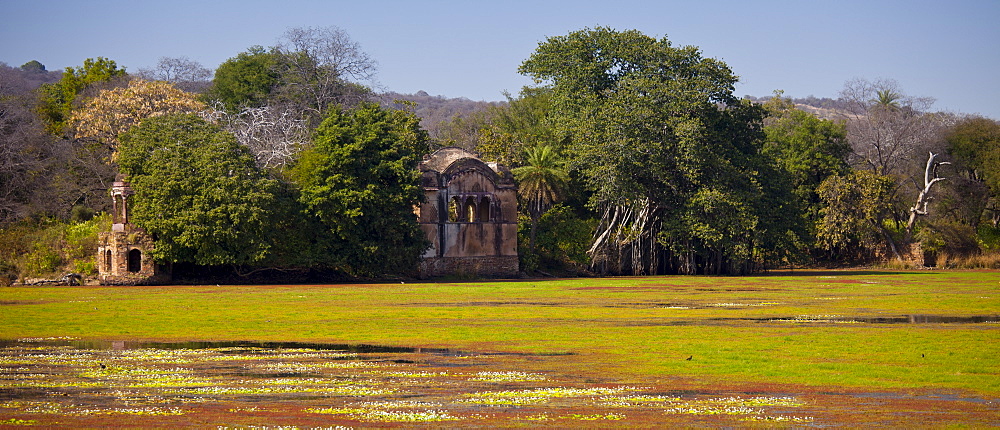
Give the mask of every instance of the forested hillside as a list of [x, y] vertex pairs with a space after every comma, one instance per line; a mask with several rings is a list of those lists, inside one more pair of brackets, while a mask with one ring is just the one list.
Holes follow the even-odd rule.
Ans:
[[17, 68], [0, 63], [0, 281], [57, 276], [70, 271], [93, 275], [96, 232], [108, 228], [109, 188], [117, 176], [130, 182], [135, 189], [133, 221], [156, 238], [155, 258], [193, 276], [224, 274], [234, 279], [265, 274], [277, 280], [411, 275], [426, 245], [411, 210], [422, 198], [416, 166], [435, 147], [457, 145], [512, 168], [520, 188], [519, 250], [522, 272], [624, 274], [749, 274], [787, 266], [877, 264], [1000, 267], [1000, 125], [993, 119], [934, 111], [932, 98], [907, 94], [895, 81], [857, 79], [846, 82], [837, 99], [734, 96], [737, 71], [695, 47], [679, 47], [633, 30], [585, 29], [549, 38], [525, 55], [518, 71], [538, 82], [501, 102], [481, 102], [426, 94], [377, 93], [370, 88], [376, 64], [342, 29], [291, 28], [274, 47], [250, 46], [212, 70], [186, 58], [162, 58], [156, 66], [131, 73], [109, 58], [91, 58], [57, 73], [34, 60]]
[[[394, 92], [386, 92], [378, 95], [379, 104], [388, 107], [411, 110], [421, 121], [421, 125], [429, 134], [432, 139], [440, 139], [447, 135], [447, 131], [442, 129], [456, 117], [469, 117], [492, 106], [496, 106], [500, 104], [495, 102], [473, 101], [463, 97], [450, 98], [443, 96], [432, 96], [422, 90], [414, 94], [402, 94]], [[399, 101], [410, 102], [413, 104], [409, 106], [398, 103]]]

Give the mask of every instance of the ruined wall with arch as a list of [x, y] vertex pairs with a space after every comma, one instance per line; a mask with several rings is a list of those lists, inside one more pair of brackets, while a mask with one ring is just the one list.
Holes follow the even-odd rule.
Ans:
[[432, 246], [425, 252], [420, 268], [421, 276], [466, 275], [493, 277], [512, 277], [518, 275], [517, 234], [517, 202], [516, 185], [508, 168], [494, 163], [485, 163], [475, 154], [460, 148], [449, 147], [440, 149], [426, 157], [420, 165], [421, 178], [426, 200], [417, 210], [418, 222]]

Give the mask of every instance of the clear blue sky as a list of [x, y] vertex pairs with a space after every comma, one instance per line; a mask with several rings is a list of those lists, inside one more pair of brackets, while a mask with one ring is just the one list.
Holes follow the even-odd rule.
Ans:
[[635, 28], [653, 37], [667, 37], [677, 45], [696, 45], [708, 56], [724, 60], [741, 78], [736, 95], [768, 96], [777, 88], [794, 97], [836, 97], [844, 82], [853, 78], [895, 78], [907, 95], [935, 97], [935, 109], [1000, 117], [1000, 0], [904, 1], [856, 0], [798, 1], [665, 1], [427, 0], [423, 1], [337, 0], [230, 1], [0, 0], [0, 61], [16, 67], [35, 58], [51, 70], [80, 65], [88, 57], [106, 56], [129, 70], [154, 66], [159, 57], [188, 57], [210, 68], [254, 45], [272, 46], [287, 28], [337, 26], [349, 33], [379, 64], [378, 82], [381, 89], [409, 93], [424, 90], [431, 94], [482, 100], [501, 100], [504, 89], [513, 93], [531, 82], [515, 71], [542, 40], [587, 27], [606, 26], [622, 30]]

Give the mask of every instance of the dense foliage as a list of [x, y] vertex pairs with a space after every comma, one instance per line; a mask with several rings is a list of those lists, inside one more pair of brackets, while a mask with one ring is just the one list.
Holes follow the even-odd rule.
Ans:
[[118, 162], [121, 172], [126, 175], [136, 193], [131, 206], [131, 214], [135, 223], [143, 227], [156, 238], [155, 257], [161, 261], [194, 263], [201, 265], [250, 264], [262, 260], [268, 253], [269, 209], [273, 203], [276, 181], [267, 178], [257, 169], [253, 158], [246, 148], [239, 145], [232, 135], [192, 114], [173, 114], [148, 119], [121, 137]]
[[96, 83], [106, 82], [126, 76], [125, 69], [117, 66], [116, 62], [102, 57], [95, 59], [86, 59], [82, 67], [72, 68], [67, 66], [59, 82], [43, 85], [41, 89], [42, 103], [38, 109], [47, 123], [48, 130], [55, 134], [61, 134], [73, 108], [73, 103], [84, 90]]
[[69, 121], [75, 132], [75, 139], [87, 141], [95, 141], [113, 148], [117, 147], [119, 135], [126, 132], [146, 118], [174, 113], [198, 113], [206, 110], [206, 106], [196, 99], [195, 95], [180, 90], [165, 82], [159, 81], [144, 81], [139, 79], [130, 81], [126, 87], [99, 91], [98, 95], [87, 101], [84, 106], [73, 112]]
[[92, 272], [79, 256], [93, 251], [96, 231], [91, 216], [109, 210], [108, 189], [119, 173], [135, 187], [133, 220], [155, 236], [159, 261], [236, 269], [234, 274], [269, 270], [373, 276], [412, 272], [426, 244], [411, 210], [422, 198], [415, 167], [423, 155], [440, 146], [459, 146], [512, 168], [520, 187], [519, 246], [522, 270], [545, 272], [740, 274], [799, 264], [869, 264], [892, 260], [912, 264], [995, 266], [988, 254], [1000, 251], [1000, 123], [993, 119], [930, 111], [933, 99], [906, 94], [895, 81], [856, 79], [846, 82], [838, 99], [734, 97], [737, 76], [724, 62], [706, 56], [695, 46], [677, 46], [634, 30], [586, 29], [544, 39], [518, 69], [537, 83], [497, 104], [426, 95], [373, 94], [374, 61], [340, 28], [290, 28], [274, 47], [250, 47], [212, 71], [184, 57], [163, 59], [132, 77], [114, 61], [100, 56], [56, 73], [34, 60], [16, 69], [0, 63], [0, 254], [0, 281], [12, 274], [38, 276], [71, 270]]
[[300, 191], [300, 201], [308, 215], [317, 219], [327, 240], [318, 243], [322, 251], [318, 253], [326, 264], [359, 275], [380, 274], [388, 268], [406, 269], [415, 267], [418, 258], [428, 246], [413, 214], [413, 209], [424, 197], [418, 182], [417, 164], [428, 150], [427, 135], [419, 126], [419, 119], [403, 111], [385, 110], [374, 104], [365, 104], [351, 111], [333, 110], [317, 129], [313, 146], [302, 153], [291, 174]]
[[618, 32], [604, 27], [547, 39], [521, 67], [521, 72], [552, 86], [556, 121], [572, 135], [573, 163], [593, 191], [590, 205], [603, 213], [598, 235], [597, 269], [614, 273], [749, 273], [792, 253], [797, 228], [794, 217], [781, 218], [783, 211], [770, 205], [791, 201], [788, 187], [760, 149], [764, 111], [758, 106], [740, 102], [732, 94], [736, 78], [724, 63], [706, 58], [694, 47], [675, 48], [667, 39], [655, 40], [636, 31]]

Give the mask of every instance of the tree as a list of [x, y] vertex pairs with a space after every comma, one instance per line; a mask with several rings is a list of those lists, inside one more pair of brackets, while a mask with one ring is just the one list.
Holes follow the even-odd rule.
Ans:
[[167, 82], [159, 81], [132, 80], [127, 87], [103, 90], [95, 97], [87, 101], [85, 105], [72, 113], [68, 121], [74, 132], [74, 137], [81, 140], [100, 143], [114, 150], [118, 145], [118, 137], [147, 118], [176, 113], [197, 113], [207, 110], [206, 106], [193, 94], [182, 91]]
[[362, 85], [375, 75], [376, 64], [347, 33], [335, 26], [318, 28], [291, 28], [285, 33], [282, 41], [272, 50], [279, 57], [281, 82], [274, 92], [280, 102], [289, 103], [304, 111], [309, 111], [318, 118], [332, 105], [354, 106], [367, 99], [371, 92]]
[[37, 60], [32, 60], [20, 66], [20, 69], [25, 71], [32, 72], [45, 72], [46, 70], [45, 66]]
[[883, 175], [901, 175], [922, 154], [929, 150], [940, 129], [940, 124], [935, 116], [922, 113], [934, 103], [932, 98], [903, 96], [895, 81], [882, 79], [874, 81], [856, 79], [847, 82], [840, 94], [841, 98], [847, 101], [851, 117], [847, 124], [848, 139], [852, 146], [857, 165]]
[[818, 219], [821, 203], [817, 189], [825, 179], [833, 175], [845, 175], [850, 168], [846, 161], [852, 149], [846, 139], [846, 129], [844, 124], [818, 118], [810, 113], [797, 109], [791, 101], [781, 97], [779, 90], [772, 99], [763, 104], [770, 116], [765, 121], [764, 131], [766, 136], [763, 148], [763, 153], [776, 161], [781, 168], [790, 174], [795, 193], [802, 205], [808, 224], [814, 225]]
[[545, 87], [527, 87], [523, 89], [516, 99], [507, 94], [507, 104], [490, 107], [487, 111], [487, 124], [479, 130], [476, 149], [484, 157], [507, 165], [516, 166], [523, 165], [526, 161], [525, 157], [533, 147], [550, 146], [556, 151], [560, 151], [568, 145], [568, 136], [564, 133], [559, 133], [553, 125], [550, 113], [552, 106], [552, 89]]
[[874, 103], [882, 108], [892, 109], [896, 109], [900, 108], [899, 100], [901, 99], [902, 95], [889, 88], [876, 90], [876, 97]]
[[824, 203], [817, 231], [817, 238], [821, 247], [838, 257], [858, 261], [870, 261], [891, 252], [898, 259], [900, 255], [890, 232], [886, 227], [886, 222], [896, 210], [891, 196], [895, 186], [892, 178], [865, 170], [854, 170], [846, 175], [837, 175], [827, 178], [817, 189]]
[[[1000, 123], [991, 119], [980, 117], [972, 117], [961, 121], [950, 130], [945, 137], [949, 153], [955, 157], [960, 164], [966, 167], [967, 178], [971, 185], [984, 184], [988, 187], [990, 195], [994, 196], [992, 211], [994, 227], [1000, 223], [1000, 210], [996, 205], [995, 197], [1000, 194]], [[979, 222], [979, 215], [974, 213], [972, 225], [976, 226]], [[984, 197], [974, 198], [978, 201]], [[987, 203], [983, 202], [983, 208]]]
[[540, 218], [553, 204], [561, 199], [564, 189], [569, 181], [569, 176], [564, 167], [562, 161], [551, 145], [542, 145], [528, 150], [527, 164], [511, 170], [518, 182], [518, 193], [531, 220], [531, 227], [529, 248], [531, 252], [535, 251], [536, 228]]
[[940, 162], [935, 160], [939, 154], [931, 152], [929, 156], [926, 164], [923, 183], [923, 187], [919, 192], [918, 196], [915, 203], [909, 210], [910, 214], [906, 226], [906, 235], [903, 242], [909, 242], [912, 237], [913, 229], [918, 216], [924, 216], [929, 215], [928, 206], [933, 197], [931, 195], [933, 185], [946, 179], [938, 175], [938, 170], [941, 165], [950, 165], [950, 162]]
[[263, 260], [270, 250], [271, 207], [274, 201], [277, 182], [267, 178], [257, 169], [252, 155], [228, 133], [193, 114], [170, 114], [147, 119], [121, 136], [118, 164], [135, 191], [131, 213], [133, 222], [152, 234], [156, 241], [153, 256], [160, 261], [178, 263], [183, 262], [206, 266], [254, 264]]
[[1000, 193], [1000, 123], [991, 119], [980, 117], [973, 117], [960, 122], [947, 134], [946, 139], [952, 154], [962, 159], [973, 171], [974, 176], [987, 183], [995, 195]]
[[269, 106], [246, 108], [237, 113], [229, 113], [223, 110], [211, 109], [204, 116], [221, 125], [236, 137], [239, 143], [247, 147], [255, 157], [258, 167], [265, 169], [275, 169], [280, 170], [292, 163], [299, 152], [308, 146], [311, 131], [308, 127], [307, 122], [292, 110]]
[[127, 76], [124, 68], [119, 68], [114, 61], [101, 57], [94, 59], [89, 58], [85, 60], [83, 66], [75, 68], [66, 67], [61, 79], [57, 83], [43, 85], [41, 89], [42, 99], [40, 110], [47, 124], [47, 130], [54, 134], [61, 134], [73, 108], [73, 104], [79, 94], [94, 83], [108, 82], [118, 78], [123, 78]]
[[255, 46], [225, 61], [217, 69], [211, 86], [205, 95], [205, 99], [211, 102], [221, 104], [222, 109], [228, 112], [236, 112], [249, 107], [260, 107], [265, 105], [274, 87], [279, 84], [278, 57], [275, 53], [266, 51], [263, 47]]
[[143, 79], [167, 82], [184, 91], [199, 92], [204, 90], [210, 83], [213, 72], [198, 62], [182, 56], [174, 58], [170, 57], [160, 57], [156, 65], [148, 69], [139, 69], [138, 76]]
[[417, 224], [413, 209], [423, 197], [416, 166], [428, 150], [428, 136], [419, 126], [419, 120], [409, 112], [383, 109], [367, 102], [352, 110], [332, 109], [316, 131], [313, 145], [299, 155], [299, 159], [290, 174], [300, 191], [299, 201], [304, 205], [306, 214], [314, 218], [323, 228], [315, 245], [325, 251], [319, 253], [323, 265], [355, 275], [364, 276], [406, 271], [415, 268], [420, 256], [429, 245]]
[[595, 191], [590, 204], [602, 213], [591, 253], [594, 269], [622, 273], [745, 273], [754, 271], [792, 251], [782, 239], [794, 230], [796, 214], [781, 220], [792, 211], [765, 207], [765, 203], [788, 201], [790, 190], [767, 175], [781, 176], [760, 153], [762, 108], [736, 99], [732, 94], [737, 78], [723, 62], [703, 57], [696, 47], [675, 48], [666, 38], [658, 40], [633, 30], [621, 32], [606, 28], [587, 29], [548, 39], [521, 66], [519, 71], [552, 88], [554, 118], [559, 129], [572, 136], [571, 165], [578, 169], [589, 187]]

